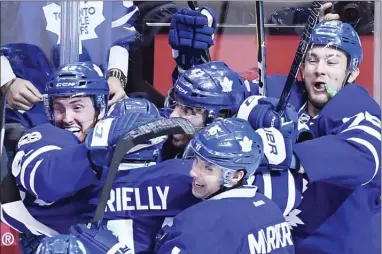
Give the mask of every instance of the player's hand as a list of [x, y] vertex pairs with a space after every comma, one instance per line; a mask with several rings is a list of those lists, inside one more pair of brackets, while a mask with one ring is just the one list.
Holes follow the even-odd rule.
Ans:
[[214, 44], [213, 38], [216, 28], [216, 15], [212, 9], [203, 7], [199, 10], [195, 11], [188, 8], [183, 8], [179, 10], [172, 16], [170, 29], [169, 34], [169, 42], [172, 48], [176, 50], [181, 50], [193, 52], [198, 51], [209, 49], [210, 46]]
[[339, 14], [335, 13], [330, 13], [332, 12], [326, 13], [332, 8], [333, 4], [332, 2], [327, 2], [321, 6], [320, 11], [319, 18], [319, 22], [325, 21], [329, 21], [334, 20], [340, 21], [340, 17]]
[[42, 100], [42, 95], [38, 90], [30, 81], [19, 78], [14, 78], [16, 79], [11, 81], [2, 88], [2, 92], [7, 91], [6, 99], [9, 106], [17, 110], [24, 110], [26, 111], [32, 108], [34, 104]]
[[113, 235], [114, 234], [103, 226], [99, 228], [89, 228], [82, 224], [78, 224], [70, 227], [70, 235], [59, 235], [51, 237], [47, 237], [43, 239], [36, 252], [36, 254], [53, 254], [58, 253], [67, 254], [71, 254], [75, 253], [80, 254], [104, 254], [111, 250], [115, 250], [111, 253], [123, 253], [128, 254], [132, 250], [123, 244], [119, 243], [117, 238]]
[[109, 86], [110, 91], [110, 95], [109, 97], [111, 98], [108, 103], [109, 105], [110, 106], [114, 104], [119, 100], [123, 98], [126, 98], [127, 96], [122, 86], [121, 82], [118, 78], [114, 77], [109, 77], [107, 81]]
[[292, 162], [293, 152], [293, 144], [296, 143], [292, 141], [291, 136], [288, 132], [281, 132], [273, 127], [271, 128], [260, 128], [255, 131], [260, 135], [262, 139], [264, 152], [264, 156], [257, 171], [258, 172], [268, 172], [273, 170], [280, 171], [289, 169]]
[[266, 97], [260, 96], [250, 96], [243, 102], [239, 109], [238, 114], [238, 118], [246, 119], [250, 123], [254, 130], [261, 128], [266, 128], [273, 127], [277, 129], [282, 132], [288, 132], [291, 134], [297, 130], [298, 120], [298, 115], [294, 107], [288, 104], [284, 111], [280, 115], [276, 110], [279, 99], [275, 98]]
[[273, 98], [268, 98], [261, 96], [250, 96], [244, 101], [239, 110], [237, 117], [248, 121], [254, 130], [259, 133], [263, 140], [264, 153], [265, 155], [258, 171], [279, 170], [283, 170], [288, 169], [292, 159], [293, 151], [292, 147], [296, 140], [297, 135], [298, 117], [296, 110], [289, 104], [287, 106], [285, 110], [280, 115], [276, 110], [279, 99]]

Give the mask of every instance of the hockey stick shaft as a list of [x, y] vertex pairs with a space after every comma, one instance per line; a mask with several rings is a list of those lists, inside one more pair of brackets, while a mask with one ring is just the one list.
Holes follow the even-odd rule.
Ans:
[[257, 1], [255, 2], [256, 14], [256, 32], [257, 36], [258, 54], [258, 67], [259, 83], [259, 87], [260, 95], [267, 96], [266, 72], [266, 53], [265, 40], [264, 17], [264, 12], [263, 1]]
[[276, 111], [280, 113], [284, 110], [289, 100], [292, 90], [292, 86], [296, 79], [303, 60], [308, 49], [313, 28], [317, 24], [319, 19], [320, 9], [323, 4], [323, 1], [314, 1], [310, 10], [310, 14], [306, 24], [299, 44], [293, 61], [279, 101], [277, 106]]
[[[198, 10], [198, 5], [197, 1], [187, 1], [188, 7], [192, 10]], [[208, 49], [203, 53], [203, 57], [207, 60], [207, 62], [211, 61], [211, 58], [209, 50]]]
[[102, 190], [99, 202], [97, 206], [95, 214], [91, 222], [92, 226], [98, 227], [103, 219], [107, 202], [120, 164], [125, 154], [137, 145], [144, 143], [154, 138], [166, 135], [186, 134], [191, 136], [196, 131], [192, 123], [185, 119], [181, 118], [170, 118], [168, 119], [162, 119], [145, 124], [123, 135], [117, 142], [106, 179]]

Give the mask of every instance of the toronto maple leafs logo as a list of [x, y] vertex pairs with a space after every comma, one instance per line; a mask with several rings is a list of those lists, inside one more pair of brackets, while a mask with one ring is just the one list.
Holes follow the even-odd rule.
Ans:
[[222, 85], [222, 90], [223, 92], [227, 92], [227, 93], [232, 91], [232, 89], [233, 81], [226, 77], [225, 76], [222, 82], [220, 82], [221, 87]]
[[[302, 211], [299, 209], [295, 208], [288, 214], [284, 216], [288, 224], [290, 229], [292, 230], [300, 225], [304, 225], [304, 223], [298, 216]], [[307, 190], [308, 186], [308, 181], [304, 178], [303, 177], [302, 192], [303, 193]], [[303, 199], [303, 196], [300, 198]]]
[[[81, 54], [82, 49], [82, 45], [81, 41], [86, 40], [98, 38], [95, 30], [105, 19], [103, 15], [103, 1], [81, 1], [80, 4], [79, 30], [80, 38], [80, 45], [79, 49]], [[57, 44], [61, 43], [60, 42], [61, 30], [61, 7], [55, 3], [51, 3], [51, 4], [44, 6], [43, 10], [47, 23], [46, 29], [58, 35], [58, 39]]]
[[251, 140], [246, 136], [245, 136], [242, 141], [239, 141], [240, 147], [241, 145], [242, 152], [249, 152], [253, 149], [252, 148], [253, 141]]
[[208, 129], [208, 134], [212, 136], [214, 136], [218, 134], [220, 132], [222, 132], [222, 129], [217, 125], [214, 126]]
[[288, 224], [290, 229], [293, 229], [294, 227], [298, 227], [298, 225], [304, 225], [304, 223], [298, 216], [301, 212], [301, 210], [297, 209], [293, 209], [289, 214], [284, 216], [286, 221]]
[[193, 78], [199, 78], [203, 76], [204, 75], [204, 71], [198, 68], [194, 68], [196, 69], [191, 70], [191, 72], [190, 76]]

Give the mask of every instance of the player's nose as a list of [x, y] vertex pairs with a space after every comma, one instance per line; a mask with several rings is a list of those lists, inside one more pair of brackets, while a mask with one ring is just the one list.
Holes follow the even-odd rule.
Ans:
[[172, 112], [171, 113], [169, 117], [169, 118], [180, 117], [181, 117], [180, 113], [179, 112], [179, 106], [176, 106]]
[[64, 122], [68, 124], [74, 122], [74, 116], [70, 111], [66, 111], [64, 116], [63, 121]]
[[191, 171], [190, 169], [190, 175], [193, 179], [194, 178], [198, 177], [197, 171], [195, 167], [192, 167]]
[[321, 75], [325, 74], [326, 72], [326, 65], [325, 61], [320, 60], [316, 65], [315, 71], [316, 75], [320, 76]]

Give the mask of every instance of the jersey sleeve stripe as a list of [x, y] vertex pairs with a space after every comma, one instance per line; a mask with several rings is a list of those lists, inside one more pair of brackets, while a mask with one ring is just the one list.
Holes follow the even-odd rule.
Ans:
[[267, 198], [272, 199], [272, 183], [271, 176], [269, 172], [265, 173], [263, 173], [262, 178], [263, 176], [264, 190], [264, 194]]
[[47, 146], [44, 146], [32, 153], [30, 155], [22, 164], [22, 166], [20, 178], [21, 183], [24, 188], [27, 188], [25, 184], [25, 175], [26, 169], [33, 160], [37, 157], [43, 153], [50, 151], [57, 150], [61, 150], [61, 148], [57, 146], [51, 145]]
[[44, 159], [42, 159], [38, 161], [35, 165], [30, 174], [29, 185], [30, 183], [30, 189], [36, 197], [38, 196], [35, 190], [34, 182], [36, 171], [39, 166], [43, 160]]
[[365, 185], [372, 181], [378, 172], [380, 163], [379, 160], [379, 158], [376, 150], [373, 145], [369, 142], [363, 139], [357, 138], [349, 138], [346, 140], [349, 140], [355, 142], [364, 146], [370, 151], [374, 159], [375, 163], [375, 170], [373, 175], [370, 180], [362, 184], [363, 185]]
[[357, 125], [359, 126], [354, 126], [346, 129], [341, 132], [342, 133], [353, 130], [361, 130], [370, 135], [374, 137], [380, 141], [381, 141], [381, 133], [376, 130], [368, 126], [362, 125]]
[[294, 178], [292, 174], [289, 169], [288, 171], [288, 195], [287, 204], [285, 209], [283, 213], [284, 216], [288, 215], [294, 207], [296, 200], [296, 192], [295, 187], [296, 189], [295, 182]]

